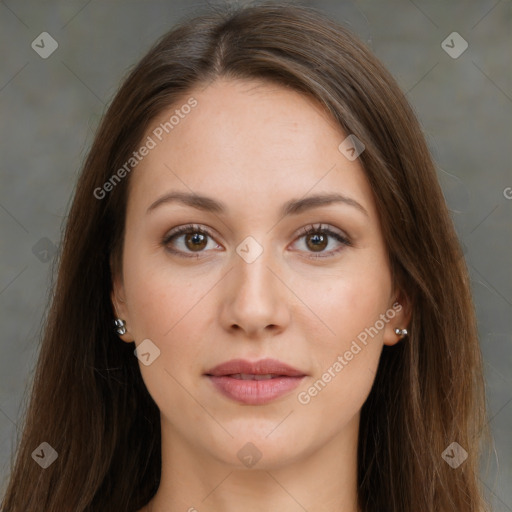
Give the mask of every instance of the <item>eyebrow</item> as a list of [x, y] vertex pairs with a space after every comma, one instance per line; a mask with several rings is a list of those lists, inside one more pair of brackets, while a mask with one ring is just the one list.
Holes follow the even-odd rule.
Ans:
[[[367, 211], [360, 203], [353, 199], [344, 195], [337, 193], [327, 193], [325, 194], [319, 194], [300, 199], [293, 199], [285, 203], [282, 207], [280, 213], [282, 217], [299, 214], [307, 210], [323, 206], [339, 203], [345, 204], [353, 207], [368, 217], [370, 216]], [[219, 214], [223, 214], [227, 213], [227, 207], [222, 203], [213, 198], [192, 193], [177, 192], [173, 191], [164, 195], [152, 203], [147, 210], [146, 214], [151, 212], [161, 205], [175, 202], [204, 211]]]

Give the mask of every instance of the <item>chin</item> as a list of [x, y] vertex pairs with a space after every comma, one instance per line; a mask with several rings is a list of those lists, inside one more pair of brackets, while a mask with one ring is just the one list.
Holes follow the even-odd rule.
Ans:
[[238, 424], [237, 428], [227, 427], [233, 438], [223, 438], [222, 444], [213, 456], [220, 461], [237, 469], [262, 470], [274, 470], [292, 463], [307, 455], [309, 451], [313, 452], [314, 448], [309, 441], [313, 437], [304, 433], [296, 433], [291, 430], [289, 425], [285, 428], [277, 422], [264, 422], [264, 428], [250, 426], [247, 421]]

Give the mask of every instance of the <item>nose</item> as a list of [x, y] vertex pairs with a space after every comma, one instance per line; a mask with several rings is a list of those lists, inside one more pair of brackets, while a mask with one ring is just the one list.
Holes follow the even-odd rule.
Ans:
[[234, 258], [234, 266], [226, 277], [222, 299], [220, 318], [224, 328], [232, 333], [239, 331], [241, 337], [254, 339], [277, 334], [285, 330], [290, 321], [290, 314], [289, 303], [291, 292], [287, 288], [278, 264], [273, 261], [269, 252], [264, 251], [256, 260], [249, 263], [235, 253]]

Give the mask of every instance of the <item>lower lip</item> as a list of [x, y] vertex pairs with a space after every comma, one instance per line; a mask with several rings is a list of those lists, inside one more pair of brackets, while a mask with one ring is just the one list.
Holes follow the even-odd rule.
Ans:
[[263, 405], [288, 393], [297, 387], [305, 376], [289, 377], [283, 376], [265, 380], [247, 380], [237, 379], [227, 376], [208, 376], [209, 379], [220, 392], [227, 397], [237, 402], [249, 405]]

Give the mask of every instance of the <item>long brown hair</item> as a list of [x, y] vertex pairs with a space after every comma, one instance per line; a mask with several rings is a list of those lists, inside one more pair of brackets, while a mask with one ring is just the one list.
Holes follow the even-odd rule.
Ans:
[[[358, 453], [359, 505], [364, 512], [401, 512], [480, 511], [485, 507], [478, 484], [480, 441], [485, 425], [483, 372], [467, 268], [420, 126], [398, 85], [368, 49], [344, 28], [312, 8], [287, 4], [266, 3], [238, 9], [211, 9], [183, 22], [161, 38], [128, 75], [104, 116], [80, 176], [64, 234], [56, 281], [21, 437], [1, 511], [10, 512], [41, 510], [47, 512], [136, 511], [150, 500], [159, 486], [161, 466], [160, 412], [144, 385], [132, 344], [121, 343], [112, 328], [113, 312], [110, 297], [113, 272], [120, 270], [129, 174], [100, 200], [93, 194], [126, 162], [157, 114], [182, 100], [195, 87], [221, 77], [263, 80], [287, 86], [315, 98], [347, 134], [355, 134], [366, 145], [360, 159], [373, 192], [396, 284], [410, 300], [413, 312], [408, 337], [395, 347], [384, 347], [374, 385], [362, 409]], [[43, 470], [30, 455], [44, 441], [59, 453], [54, 463]], [[466, 450], [469, 458], [457, 468], [451, 468], [441, 454], [454, 441]]]

